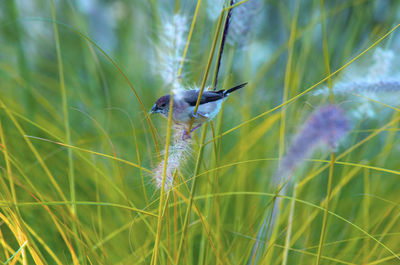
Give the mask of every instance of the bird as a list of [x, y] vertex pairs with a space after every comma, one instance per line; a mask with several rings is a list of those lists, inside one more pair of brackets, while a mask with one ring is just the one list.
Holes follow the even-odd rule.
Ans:
[[[188, 135], [187, 130], [181, 138], [190, 138], [190, 133], [199, 128], [202, 124], [211, 120], [219, 113], [222, 103], [229, 95], [231, 93], [247, 85], [247, 82], [237, 85], [227, 90], [211, 91], [206, 91], [202, 93], [197, 112], [194, 112], [197, 101], [199, 96], [200, 90], [196, 89], [180, 91], [173, 96], [173, 107], [172, 120], [175, 124], [187, 126], [189, 129], [192, 118], [194, 126]], [[163, 96], [158, 99], [151, 109], [150, 114], [158, 113], [167, 118], [169, 114], [170, 96], [169, 94]]]

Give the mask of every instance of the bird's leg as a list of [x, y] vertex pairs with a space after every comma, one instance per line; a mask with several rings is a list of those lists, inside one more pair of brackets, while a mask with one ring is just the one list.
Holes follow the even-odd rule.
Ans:
[[191, 129], [190, 133], [187, 132], [187, 130], [184, 130], [182, 137], [182, 140], [190, 139], [191, 137], [191, 133], [200, 127], [203, 124], [199, 124], [195, 126], [195, 127]]
[[190, 112], [190, 116], [195, 119], [198, 119], [199, 117], [198, 112], [196, 113], [192, 112], [191, 114]]
[[184, 130], [182, 137], [182, 140], [185, 141], [186, 139], [190, 139], [191, 137], [190, 133], [187, 132], [187, 130]]
[[197, 125], [193, 128], [191, 129], [191, 133], [201, 126], [203, 124], [199, 124]]

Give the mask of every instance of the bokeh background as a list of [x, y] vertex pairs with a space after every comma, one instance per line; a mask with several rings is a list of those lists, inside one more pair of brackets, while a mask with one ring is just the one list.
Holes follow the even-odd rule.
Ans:
[[[176, 14], [186, 17], [188, 33], [197, 7], [197, 16], [183, 66], [182, 82], [186, 88], [199, 87], [203, 79], [222, 8], [228, 6], [228, 1], [149, 0], [145, 1], [58, 0], [4, 0], [0, 4], [0, 261], [7, 264], [149, 264], [157, 259], [158, 264], [400, 264], [399, 179], [400, 175], [399, 110], [400, 86], [378, 97], [373, 93], [362, 99], [362, 93], [335, 96], [335, 102], [345, 110], [352, 129], [336, 150], [320, 147], [293, 172], [273, 223], [263, 237], [259, 237], [263, 221], [271, 209], [278, 186], [272, 179], [294, 136], [311, 112], [329, 102], [327, 88], [341, 82], [370, 81], [371, 66], [390, 67], [378, 80], [398, 80], [399, 44], [400, 2], [396, 0], [303, 0], [265, 1], [251, 0], [241, 6], [242, 12], [233, 12], [217, 88], [225, 89], [243, 82], [249, 82], [247, 87], [229, 97], [220, 115], [207, 127], [205, 145], [201, 144], [201, 128], [193, 136], [192, 150], [179, 172], [179, 186], [164, 199], [162, 230], [158, 230], [160, 191], [155, 187], [151, 171], [159, 164], [158, 148], [161, 153], [166, 143], [167, 120], [159, 116], [145, 117], [157, 98], [170, 92], [171, 88], [161, 78], [157, 51], [163, 50], [163, 26]], [[324, 219], [329, 172], [332, 167], [329, 212]], [[211, 85], [216, 62], [216, 50], [206, 85]], [[184, 225], [185, 216], [193, 197], [187, 232]], [[192, 197], [190, 191], [194, 176], [198, 179]], [[329, 164], [331, 152], [336, 154], [337, 162]], [[157, 240], [160, 245], [156, 253], [154, 247]], [[180, 244], [183, 249], [177, 262]]]

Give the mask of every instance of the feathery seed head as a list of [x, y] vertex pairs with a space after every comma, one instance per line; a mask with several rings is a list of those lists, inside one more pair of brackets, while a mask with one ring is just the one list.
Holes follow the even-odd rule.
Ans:
[[349, 125], [344, 113], [342, 109], [335, 105], [328, 105], [317, 110], [309, 119], [306, 123], [303, 129], [303, 133], [314, 135], [317, 137], [320, 137], [320, 140], [333, 149], [336, 149], [338, 144], [341, 139], [345, 136], [349, 129]]
[[183, 59], [183, 53], [186, 41], [186, 35], [188, 31], [188, 22], [186, 17], [179, 14], [175, 14], [163, 23], [160, 33], [160, 38], [158, 46], [156, 48], [157, 62], [156, 69], [162, 78], [165, 84], [171, 86], [174, 94], [183, 89], [180, 80], [181, 76], [178, 76], [180, 66]]
[[[174, 134], [173, 135], [173, 142], [170, 147], [168, 157], [166, 172], [165, 187], [167, 192], [173, 185], [173, 178], [175, 173], [183, 164], [188, 158], [190, 153], [192, 140], [190, 139], [182, 139], [182, 135], [187, 129], [186, 127], [177, 125], [173, 125]], [[164, 158], [153, 171], [153, 177], [155, 181], [157, 188], [161, 188], [164, 168]]]
[[367, 77], [368, 80], [373, 81], [380, 80], [385, 77], [390, 73], [393, 64], [394, 56], [394, 52], [391, 50], [384, 50], [380, 48], [377, 48], [374, 53], [373, 56], [374, 63], [372, 65], [369, 69]]
[[353, 93], [362, 94], [366, 93], [371, 94], [387, 93], [398, 92], [400, 91], [400, 80], [392, 79], [384, 79], [386, 80], [373, 81], [375, 82], [361, 80], [357, 81], [349, 82], [340, 82], [335, 85], [334, 91], [338, 94]]
[[[350, 104], [351, 111], [349, 112], [355, 119], [368, 118], [372, 118], [376, 116], [376, 112], [380, 106], [365, 98], [369, 98], [389, 105], [397, 105], [399, 100], [400, 84], [400, 77], [393, 75], [395, 57], [395, 53], [391, 50], [385, 50], [377, 48], [372, 57], [372, 64], [367, 68], [360, 65], [356, 65], [351, 69], [347, 70], [346, 79], [337, 83], [336, 83], [333, 88], [335, 95], [346, 97], [345, 101], [349, 101], [350, 98], [351, 106]], [[330, 92], [327, 86], [312, 93], [313, 96], [326, 95]], [[355, 94], [362, 95], [358, 98]]]
[[294, 139], [286, 155], [282, 160], [278, 171], [274, 178], [277, 183], [279, 179], [286, 177], [305, 159], [320, 145], [325, 145], [333, 149], [336, 149], [340, 140], [346, 135], [350, 128], [349, 123], [342, 109], [335, 105], [328, 105], [318, 109], [312, 114]]

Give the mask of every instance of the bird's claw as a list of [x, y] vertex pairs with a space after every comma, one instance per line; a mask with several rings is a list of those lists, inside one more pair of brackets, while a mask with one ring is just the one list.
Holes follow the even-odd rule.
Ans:
[[187, 130], [184, 130], [182, 137], [182, 140], [185, 141], [187, 139], [191, 139], [191, 137], [190, 132], [189, 134]]
[[197, 119], [199, 118], [199, 114], [200, 113], [196, 112], [197, 113], [193, 112], [190, 114], [192, 118]]
[[184, 130], [182, 137], [182, 140], [191, 139], [191, 133], [201, 126], [203, 124], [199, 124], [197, 125], [190, 130], [190, 132], [189, 134], [187, 130]]

